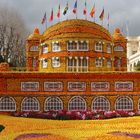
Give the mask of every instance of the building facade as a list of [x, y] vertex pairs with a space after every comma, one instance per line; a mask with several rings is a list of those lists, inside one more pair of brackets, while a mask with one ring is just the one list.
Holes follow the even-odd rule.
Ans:
[[127, 50], [126, 48], [127, 42], [126, 38], [122, 35], [120, 30], [116, 29], [112, 35], [103, 27], [95, 23], [85, 20], [74, 20], [70, 20], [64, 21], [50, 27], [41, 35], [36, 27], [33, 33], [28, 37], [26, 46], [27, 66], [27, 72], [21, 72], [5, 71], [0, 73], [0, 111], [3, 112], [26, 111], [37, 111], [60, 110], [65, 109], [71, 111], [78, 110], [82, 111], [89, 110], [123, 110], [127, 111], [134, 110], [140, 110], [140, 81], [139, 83], [140, 73], [130, 73], [126, 72], [127, 68]]
[[128, 38], [127, 47], [127, 56], [128, 60], [127, 69], [129, 71], [135, 71], [135, 67], [138, 63], [139, 61], [140, 63], [140, 37], [139, 36], [137, 37], [128, 37], [127, 40]]
[[111, 73], [70, 73], [64, 74], [66, 73], [37, 73], [33, 72], [23, 73], [19, 73], [5, 72], [0, 74], [0, 96], [1, 94], [0, 103], [0, 111], [12, 112], [17, 111], [40, 111], [57, 110], [61, 110], [63, 109], [71, 111], [76, 110], [84, 111], [88, 109], [89, 110], [107, 110], [105, 111], [114, 110], [123, 110], [127, 111], [134, 110], [140, 110], [140, 80], [139, 82], [140, 74], [138, 73], [117, 72]]
[[59, 23], [49, 28], [41, 35], [39, 34], [39, 30], [35, 29], [34, 33], [30, 35], [27, 41], [27, 62], [28, 70], [36, 70], [40, 72], [64, 72], [62, 73], [71, 72], [82, 72], [115, 71], [126, 71], [127, 64], [126, 53], [126, 47], [127, 41], [125, 37], [121, 33], [119, 29], [116, 29], [113, 35], [113, 37], [106, 29], [99, 25], [95, 23], [85, 20], [68, 20]]

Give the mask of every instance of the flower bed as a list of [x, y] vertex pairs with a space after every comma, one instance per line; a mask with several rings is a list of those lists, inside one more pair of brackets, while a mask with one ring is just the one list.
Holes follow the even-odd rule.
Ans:
[[130, 117], [135, 116], [140, 114], [138, 113], [137, 113], [130, 111], [129, 112], [125, 111], [103, 111], [99, 110], [95, 111], [73, 111], [59, 110], [61, 111], [56, 111], [40, 112], [23, 112], [13, 113], [12, 115], [17, 117], [21, 117], [36, 118], [48, 119], [61, 120], [88, 120], [92, 119], [90, 120], [101, 119], [108, 119], [120, 117]]

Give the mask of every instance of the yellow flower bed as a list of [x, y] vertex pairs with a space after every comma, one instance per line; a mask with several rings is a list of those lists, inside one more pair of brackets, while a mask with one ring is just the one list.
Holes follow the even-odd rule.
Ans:
[[[51, 134], [47, 137], [51, 139], [56, 140], [57, 137], [55, 136], [62, 137], [62, 140], [113, 140], [118, 140], [116, 139], [123, 140], [132, 140], [135, 138], [123, 136], [115, 136], [111, 134], [107, 134], [116, 131], [126, 132], [140, 134], [140, 117], [122, 118], [113, 119], [107, 120], [88, 120], [80, 121], [82, 120], [63, 121], [39, 119], [22, 118], [0, 115], [0, 124], [4, 125], [5, 129], [0, 133], [0, 140], [13, 140], [18, 136], [23, 134], [36, 133], [40, 133]], [[41, 140], [41, 138], [37, 138], [36, 140]], [[26, 139], [29, 140], [34, 140], [32, 139]], [[47, 138], [44, 139], [47, 140]]]

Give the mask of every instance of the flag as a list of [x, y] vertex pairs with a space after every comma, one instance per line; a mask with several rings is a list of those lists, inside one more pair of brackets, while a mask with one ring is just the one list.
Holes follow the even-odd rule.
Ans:
[[110, 16], [108, 12], [108, 18], [107, 16], [108, 22], [108, 24], [107, 25], [109, 30], [109, 24]]
[[93, 18], [95, 14], [95, 3], [92, 9], [91, 8], [90, 16]]
[[104, 7], [99, 17], [101, 21], [102, 20], [104, 19]]
[[77, 11], [77, 0], [76, 1], [74, 5], [73, 13], [75, 14]]
[[49, 22], [53, 21], [53, 9], [52, 9], [49, 21], [51, 21]]
[[60, 5], [59, 3], [58, 14], [57, 12], [57, 17], [60, 18]]
[[41, 23], [44, 24], [46, 20], [46, 13], [45, 11], [44, 17], [42, 19]]
[[86, 10], [87, 3], [86, 5], [86, 0], [85, 1], [85, 7], [83, 11], [83, 15], [86, 15], [87, 13], [87, 8]]
[[68, 9], [68, 1], [67, 4], [63, 12], [63, 16], [64, 15], [67, 13]]

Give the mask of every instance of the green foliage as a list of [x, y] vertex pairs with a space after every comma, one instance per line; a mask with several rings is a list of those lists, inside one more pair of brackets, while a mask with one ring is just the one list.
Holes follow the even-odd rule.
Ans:
[[0, 125], [0, 133], [5, 127], [2, 125]]
[[136, 65], [134, 67], [135, 71], [140, 71], [140, 62], [136, 63], [138, 64], [134, 64]]
[[0, 63], [4, 62], [4, 60], [2, 56], [0, 54]]

